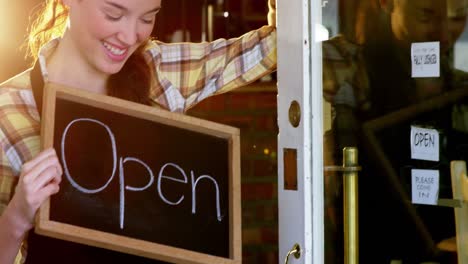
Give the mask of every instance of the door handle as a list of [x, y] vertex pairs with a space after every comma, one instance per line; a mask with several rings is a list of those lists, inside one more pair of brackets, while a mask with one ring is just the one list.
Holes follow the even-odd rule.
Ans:
[[287, 254], [285, 258], [285, 264], [288, 264], [290, 254], [291, 255], [292, 255], [297, 259], [299, 259], [301, 255], [301, 250], [299, 244], [296, 243], [293, 247]]
[[358, 172], [362, 169], [358, 164], [358, 149], [354, 147], [347, 147], [343, 149], [343, 162], [342, 166], [328, 166], [324, 167], [324, 171], [336, 171], [343, 172], [344, 204], [344, 250], [345, 264], [355, 264], [359, 263], [359, 258], [358, 216]]

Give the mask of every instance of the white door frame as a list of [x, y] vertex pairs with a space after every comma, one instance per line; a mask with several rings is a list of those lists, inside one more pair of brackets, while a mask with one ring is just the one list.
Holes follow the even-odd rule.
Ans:
[[[301, 255], [298, 260], [291, 256], [288, 263], [299, 263], [303, 264], [324, 263], [324, 237], [323, 176], [322, 79], [322, 66], [321, 44], [316, 41], [314, 26], [321, 23], [321, 0], [277, 0], [278, 60], [278, 124], [279, 128], [278, 143], [278, 188], [279, 210], [279, 263], [284, 263], [284, 259], [295, 243], [299, 244], [301, 248]], [[295, 149], [297, 153], [297, 190], [285, 190], [284, 175], [285, 167], [283, 163], [284, 149]], [[289, 120], [289, 111], [292, 101], [297, 101], [300, 106], [300, 123], [295, 129]], [[294, 166], [294, 164], [289, 164], [285, 166]]]

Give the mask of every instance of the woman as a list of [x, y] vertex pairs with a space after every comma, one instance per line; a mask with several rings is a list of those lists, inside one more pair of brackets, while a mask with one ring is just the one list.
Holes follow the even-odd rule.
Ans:
[[161, 0], [47, 0], [41, 13], [31, 31], [29, 44], [31, 55], [37, 60], [34, 69], [26, 71], [0, 85], [0, 140], [1, 144], [0, 169], [0, 263], [24, 262], [26, 255], [26, 245], [23, 241], [27, 233], [33, 226], [34, 215], [44, 201], [59, 191], [62, 169], [53, 149], [39, 151], [39, 113], [31, 89], [31, 80], [37, 72], [41, 83], [53, 82], [101, 94], [105, 94], [173, 111], [183, 112], [208, 96], [225, 92], [253, 81], [272, 71], [276, 65], [276, 36], [274, 27], [264, 27], [236, 39], [215, 41], [211, 43], [191, 44], [187, 43], [167, 44], [149, 40], [157, 14], [161, 8]]

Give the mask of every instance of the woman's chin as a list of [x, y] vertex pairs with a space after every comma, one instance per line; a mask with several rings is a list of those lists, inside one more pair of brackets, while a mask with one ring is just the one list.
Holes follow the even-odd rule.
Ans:
[[120, 63], [118, 64], [106, 65], [102, 67], [101, 68], [101, 72], [102, 72], [107, 75], [112, 75], [117, 73], [121, 71], [123, 67], [124, 63]]

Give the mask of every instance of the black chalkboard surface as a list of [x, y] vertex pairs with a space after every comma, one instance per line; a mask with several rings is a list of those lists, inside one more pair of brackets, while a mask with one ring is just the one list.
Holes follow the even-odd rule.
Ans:
[[239, 152], [239, 133], [238, 129], [109, 97], [92, 94], [52, 84], [46, 88], [42, 125], [42, 143], [44, 148], [54, 146], [64, 171], [60, 192], [52, 197], [40, 210], [36, 226], [36, 233], [70, 241], [154, 259], [180, 263], [241, 263]]
[[[420, 238], [411, 250], [416, 251], [415, 247], [423, 247], [422, 251], [432, 253], [437, 252], [436, 246], [438, 242], [455, 235], [455, 224], [453, 212], [453, 208], [450, 209], [452, 196], [450, 166], [450, 162], [454, 160], [468, 160], [468, 88], [458, 88], [416, 104], [367, 122], [363, 126], [364, 138], [369, 155], [375, 163], [378, 170], [372, 173], [372, 183], [377, 190], [385, 186], [394, 197], [380, 197], [382, 207], [385, 201], [393, 200], [393, 204], [401, 209], [398, 218], [408, 218], [412, 225], [400, 226], [402, 236], [401, 240], [408, 240], [413, 232]], [[411, 204], [411, 169], [437, 170], [439, 174], [439, 197], [438, 206]], [[437, 130], [439, 137], [439, 157], [437, 161], [413, 159], [411, 155], [411, 126]]]

